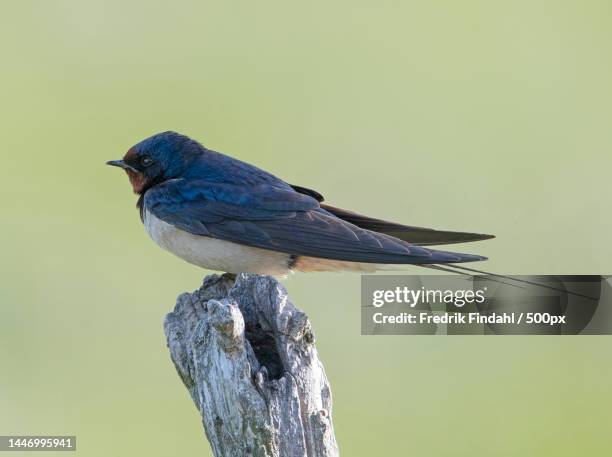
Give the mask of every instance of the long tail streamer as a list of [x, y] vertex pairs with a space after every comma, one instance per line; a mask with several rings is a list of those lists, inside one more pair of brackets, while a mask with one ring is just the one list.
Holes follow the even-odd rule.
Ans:
[[[521, 288], [526, 288], [516, 283], [526, 284], [560, 292], [591, 300], [598, 301], [598, 299], [587, 295], [562, 289], [549, 285], [523, 279], [520, 279], [481, 270], [468, 267], [461, 266], [454, 264], [445, 264], [444, 266], [436, 265], [421, 265], [424, 267], [474, 277], [478, 277], [478, 275], [486, 275], [497, 279], [487, 278], [490, 280], [496, 282]], [[499, 279], [503, 279], [507, 281], [512, 281], [515, 283], [510, 283], [499, 280]]]

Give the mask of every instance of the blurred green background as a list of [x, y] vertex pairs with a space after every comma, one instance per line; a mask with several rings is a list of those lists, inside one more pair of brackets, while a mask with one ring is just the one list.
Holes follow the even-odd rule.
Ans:
[[[485, 268], [507, 274], [585, 274], [612, 273], [610, 189], [612, 98], [612, 4], [605, 0], [570, 1], [294, 2], [3, 0], [0, 4], [0, 116], [2, 168], [0, 225], [0, 434], [77, 434], [79, 456], [138, 455], [211, 455], [196, 412], [168, 357], [161, 322], [180, 292], [196, 289], [205, 273], [158, 249], [143, 231], [125, 175], [103, 165], [106, 160], [120, 158], [131, 145], [156, 132], [172, 129], [272, 172], [291, 182], [320, 190], [333, 204], [416, 225], [496, 233], [498, 239], [460, 248], [491, 257]], [[520, 456], [609, 456], [612, 371], [610, 337], [367, 337], [359, 335], [359, 274], [312, 274], [292, 276], [284, 282], [295, 302], [309, 313], [333, 390], [335, 430], [343, 455]]]

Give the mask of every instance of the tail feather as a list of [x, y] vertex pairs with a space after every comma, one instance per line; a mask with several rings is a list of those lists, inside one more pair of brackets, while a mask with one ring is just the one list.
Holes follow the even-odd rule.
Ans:
[[[419, 265], [424, 267], [436, 269], [452, 273], [474, 277], [478, 277], [478, 275], [484, 275], [487, 280], [513, 286], [520, 288], [526, 288], [522, 285], [534, 286], [556, 291], [583, 298], [595, 301], [598, 301], [598, 298], [576, 292], [558, 288], [550, 285], [524, 279], [490, 272], [458, 265], [447, 264], [442, 267], [437, 265]], [[451, 268], [455, 269], [454, 272]]]
[[444, 231], [427, 228], [412, 226], [408, 226], [363, 215], [344, 209], [335, 207], [325, 204], [321, 204], [322, 208], [340, 218], [361, 228], [385, 234], [402, 240], [415, 245], [422, 246], [452, 244], [484, 240], [494, 238], [495, 235], [464, 232]]

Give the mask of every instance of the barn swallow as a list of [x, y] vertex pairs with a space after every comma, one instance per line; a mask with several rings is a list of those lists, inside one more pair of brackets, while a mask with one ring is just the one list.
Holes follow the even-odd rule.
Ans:
[[139, 195], [138, 204], [141, 219], [149, 235], [159, 246], [192, 264], [208, 269], [236, 273], [244, 272], [282, 276], [291, 271], [370, 271], [391, 266], [410, 264], [426, 266], [485, 260], [482, 256], [429, 249], [422, 246], [465, 242], [488, 239], [493, 235], [436, 230], [404, 225], [370, 217], [326, 204], [322, 195], [312, 189], [290, 184], [265, 171], [244, 162], [206, 148], [187, 136], [169, 131], [151, 136], [129, 149], [122, 160], [112, 160], [106, 164], [125, 169], [134, 192]]

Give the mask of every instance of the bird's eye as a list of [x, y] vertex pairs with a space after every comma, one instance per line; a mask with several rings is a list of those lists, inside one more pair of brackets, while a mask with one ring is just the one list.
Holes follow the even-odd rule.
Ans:
[[147, 167], [153, 164], [154, 162], [154, 160], [147, 156], [145, 156], [141, 158], [140, 162], [143, 167]]

